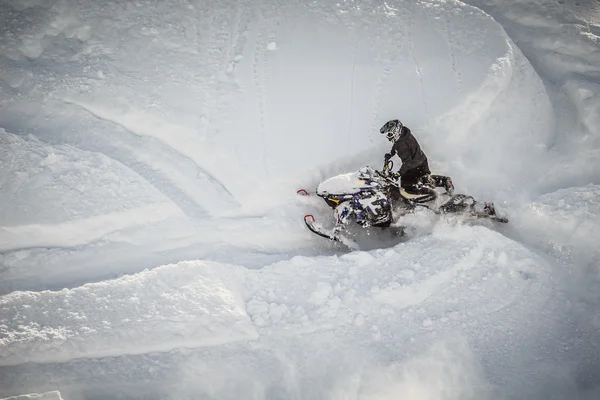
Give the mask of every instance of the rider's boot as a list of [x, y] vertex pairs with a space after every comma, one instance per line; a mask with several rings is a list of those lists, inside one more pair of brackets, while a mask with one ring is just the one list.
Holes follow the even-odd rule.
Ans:
[[493, 203], [485, 202], [484, 205], [484, 211], [489, 214], [488, 215], [492, 216], [496, 215], [496, 212]]
[[453, 196], [454, 192], [454, 187], [451, 178], [447, 178], [444, 183], [444, 187], [446, 191], [449, 196]]

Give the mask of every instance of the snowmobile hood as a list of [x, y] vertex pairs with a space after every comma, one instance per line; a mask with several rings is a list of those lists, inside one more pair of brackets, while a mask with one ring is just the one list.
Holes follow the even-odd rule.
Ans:
[[335, 195], [354, 194], [367, 189], [375, 188], [379, 188], [382, 186], [377, 182], [371, 179], [373, 171], [365, 167], [356, 172], [337, 175], [322, 182], [317, 188], [317, 194], [322, 195]]

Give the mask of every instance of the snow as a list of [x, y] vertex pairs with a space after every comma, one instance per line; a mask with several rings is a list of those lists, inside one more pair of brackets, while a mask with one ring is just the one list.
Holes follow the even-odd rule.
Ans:
[[103, 216], [110, 213], [128, 211], [153, 205], [173, 208], [166, 198], [145, 180], [114, 160], [102, 154], [85, 152], [67, 145], [49, 146], [34, 137], [23, 137], [9, 133], [0, 128], [0, 179], [2, 183], [0, 200], [1, 204], [0, 219], [2, 226], [28, 225], [32, 223], [41, 224], [55, 224], [69, 222], [84, 217]]
[[[540, 322], [535, 317], [537, 307], [548, 302], [551, 288], [546, 277], [550, 266], [542, 259], [531, 255], [527, 249], [486, 228], [476, 228], [477, 240], [473, 242], [471, 228], [441, 226], [432, 234], [388, 250], [376, 250], [371, 253], [359, 252], [325, 258], [297, 257], [255, 270], [248, 270], [223, 264], [200, 262], [188, 262], [158, 268], [132, 276], [57, 292], [17, 292], [3, 297], [2, 313], [11, 324], [2, 326], [3, 342], [2, 365], [8, 366], [28, 362], [64, 362], [81, 358], [141, 354], [184, 347], [194, 348], [243, 341], [273, 352], [283, 350], [271, 338], [295, 340], [296, 336], [331, 331], [337, 334], [353, 330], [363, 344], [388, 343], [392, 336], [401, 341], [423, 335], [434, 329], [443, 338], [458, 327], [470, 340], [476, 340], [479, 331], [501, 316], [516, 313], [532, 322], [511, 328], [513, 337], [520, 337], [545, 328], [555, 317]], [[308, 356], [308, 363], [320, 363], [322, 355]], [[502, 334], [492, 330], [485, 335], [489, 338]], [[1, 382], [8, 385], [11, 375]]]
[[59, 362], [84, 357], [104, 357], [112, 355], [135, 354], [157, 351], [166, 351], [180, 347], [192, 347], [213, 346], [238, 340], [254, 339], [256, 334], [238, 297], [213, 271], [221, 266], [198, 262], [158, 268], [132, 276], [83, 286], [75, 289], [56, 292], [17, 292], [3, 297], [0, 306], [4, 317], [0, 329], [3, 338], [0, 344], [3, 350], [0, 360], [0, 366], [13, 365], [29, 362]]
[[57, 391], [53, 391], [49, 392], [38, 394], [40, 393], [35, 393], [17, 396], [12, 396], [1, 400], [62, 400], [61, 393]]
[[548, 144], [553, 161], [547, 168], [547, 173], [540, 175], [542, 179], [536, 179], [540, 186], [539, 194], [570, 186], [583, 186], [591, 182], [596, 184], [600, 168], [598, 149], [598, 133], [596, 121], [600, 112], [598, 94], [598, 67], [600, 60], [600, 49], [598, 45], [598, 13], [600, 6], [597, 1], [512, 0], [508, 1], [484, 0], [469, 0], [465, 2], [478, 6], [502, 24], [512, 40], [517, 42], [544, 83], [546, 92], [551, 96], [554, 108], [554, 136]]
[[[390, 1], [369, 0], [304, 2], [187, 0], [168, 4], [146, 0], [132, 2], [71, 0], [0, 2], [0, 398], [137, 398], [278, 399], [286, 398], [531, 399], [597, 398], [600, 385], [600, 252], [600, 179], [599, 2], [542, 0]], [[370, 231], [353, 251], [310, 234], [301, 219], [308, 212], [327, 225], [332, 212], [318, 196], [296, 196], [299, 187], [312, 192], [324, 180], [368, 165], [378, 169], [390, 144], [379, 133], [380, 125], [394, 117], [410, 127], [428, 156], [432, 172], [452, 176], [457, 192], [495, 203], [509, 214], [510, 224], [468, 223], [423, 211], [400, 219], [404, 238]]]
[[591, 184], [584, 187], [568, 188], [544, 195], [526, 206], [522, 211], [518, 220], [520, 231], [527, 236], [527, 241], [534, 243], [538, 247], [561, 258], [567, 257], [575, 260], [579, 266], [592, 268], [596, 274], [600, 274], [600, 251], [597, 246], [600, 235], [600, 186]]
[[10, 227], [0, 228], [1, 236], [10, 240], [6, 242], [0, 241], [0, 251], [19, 249], [26, 249], [32, 247], [74, 247], [92, 242], [109, 234], [114, 231], [126, 229], [131, 225], [144, 224], [157, 222], [176, 215], [181, 212], [175, 206], [160, 207], [149, 205], [125, 212], [109, 213], [99, 216], [56, 224], [44, 225], [23, 225], [16, 227]]

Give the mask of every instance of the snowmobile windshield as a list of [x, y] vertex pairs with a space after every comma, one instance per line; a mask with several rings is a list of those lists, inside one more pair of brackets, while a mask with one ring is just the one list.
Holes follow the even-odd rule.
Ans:
[[320, 184], [317, 189], [317, 193], [320, 195], [337, 195], [354, 194], [366, 190], [379, 189], [382, 187], [381, 183], [374, 179], [374, 171], [368, 167], [363, 167], [357, 172], [338, 175], [328, 179]]

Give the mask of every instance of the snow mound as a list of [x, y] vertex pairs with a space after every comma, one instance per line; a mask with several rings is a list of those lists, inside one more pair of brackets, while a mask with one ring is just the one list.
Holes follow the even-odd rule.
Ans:
[[243, 306], [236, 294], [213, 270], [217, 267], [201, 262], [164, 267], [111, 281], [86, 285], [76, 289], [57, 292], [17, 292], [0, 298], [0, 314], [2, 318], [0, 325], [0, 365], [4, 366], [30, 362], [59, 362], [85, 357], [101, 357], [113, 355], [146, 353], [156, 351], [167, 351], [173, 348], [211, 346], [241, 340], [255, 339], [256, 335]]

